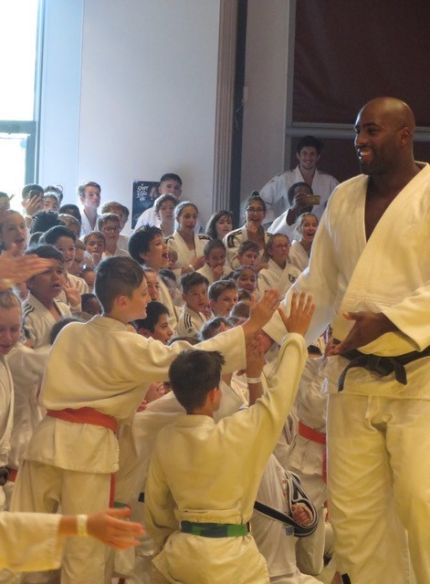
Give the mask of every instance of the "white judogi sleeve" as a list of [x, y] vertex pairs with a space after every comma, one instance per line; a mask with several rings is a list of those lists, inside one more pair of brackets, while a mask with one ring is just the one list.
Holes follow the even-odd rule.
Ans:
[[0, 516], [0, 568], [7, 568], [13, 571], [35, 571], [57, 569], [60, 565], [63, 546], [63, 538], [58, 537], [58, 532], [61, 515], [34, 513], [22, 513], [2, 512]]

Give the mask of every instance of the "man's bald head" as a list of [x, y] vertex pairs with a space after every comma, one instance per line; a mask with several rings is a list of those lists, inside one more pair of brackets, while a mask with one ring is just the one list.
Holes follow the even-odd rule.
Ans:
[[362, 107], [358, 115], [359, 115], [366, 111], [366, 113], [371, 113], [392, 123], [398, 128], [407, 127], [413, 135], [416, 126], [415, 117], [410, 107], [403, 101], [399, 99], [391, 97], [379, 97], [371, 100]]
[[372, 175], [388, 174], [397, 172], [401, 169], [408, 168], [414, 163], [413, 146], [413, 135], [415, 127], [414, 113], [406, 103], [396, 98], [388, 97], [378, 97], [368, 102], [358, 113], [355, 124], [355, 145], [361, 169], [365, 174]]

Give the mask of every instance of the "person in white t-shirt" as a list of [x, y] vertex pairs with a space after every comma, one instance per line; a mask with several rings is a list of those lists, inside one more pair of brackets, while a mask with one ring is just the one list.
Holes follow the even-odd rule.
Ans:
[[[330, 175], [319, 171], [317, 166], [323, 146], [322, 142], [313, 136], [305, 136], [297, 143], [296, 156], [298, 163], [297, 167], [274, 177], [261, 188], [260, 194], [266, 204], [267, 210], [265, 222], [270, 223], [291, 207], [291, 203], [288, 199], [287, 194], [289, 189], [294, 183], [303, 182], [310, 186], [314, 194], [320, 198], [319, 203], [315, 204], [313, 211], [320, 218], [326, 206], [328, 198], [338, 183], [337, 179]], [[298, 215], [294, 215], [292, 210], [289, 224], [294, 223]]]

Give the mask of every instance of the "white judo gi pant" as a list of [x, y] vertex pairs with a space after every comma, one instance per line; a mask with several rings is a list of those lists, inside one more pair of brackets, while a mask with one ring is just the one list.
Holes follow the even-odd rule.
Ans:
[[328, 416], [328, 460], [329, 514], [335, 533], [335, 551], [340, 573], [348, 573], [352, 584], [408, 584], [411, 580], [409, 566], [409, 551], [417, 584], [429, 584], [430, 577], [430, 400], [400, 399], [344, 394], [330, 394]]
[[[32, 461], [24, 461], [20, 469], [13, 496], [11, 510], [38, 512], [56, 512], [60, 504], [63, 515], [83, 514], [106, 510], [109, 506], [110, 483], [111, 475], [102, 473], [96, 474], [71, 471]], [[105, 559], [106, 549], [104, 545], [93, 538], [75, 537], [68, 540], [66, 544], [62, 563], [61, 584], [105, 584]]]

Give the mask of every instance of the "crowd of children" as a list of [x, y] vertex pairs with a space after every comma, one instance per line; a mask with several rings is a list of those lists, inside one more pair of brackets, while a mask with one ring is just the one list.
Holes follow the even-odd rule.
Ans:
[[[248, 198], [245, 225], [234, 230], [230, 211], [215, 212], [203, 233], [196, 204], [181, 199], [182, 180], [172, 172], [161, 177], [156, 205], [142, 215], [129, 239], [123, 233], [130, 211], [116, 200], [101, 204], [101, 186], [92, 181], [78, 188], [79, 206], [62, 203], [62, 190], [54, 186], [27, 185], [23, 190], [23, 215], [3, 205], [0, 220], [1, 259], [8, 263], [11, 277], [0, 279], [0, 510], [16, 512], [60, 513], [87, 518], [116, 504], [132, 506], [132, 515], [148, 529], [132, 561], [123, 563], [105, 552], [104, 542], [96, 539], [72, 538], [65, 543], [61, 569], [61, 583], [102, 584], [117, 576], [134, 583], [165, 582], [291, 583], [317, 582], [327, 553], [323, 438], [325, 430], [324, 396], [319, 370], [308, 356], [303, 338], [313, 312], [312, 299], [294, 296], [289, 317], [280, 311], [287, 338], [264, 356], [259, 333], [307, 263], [318, 221], [310, 211], [297, 218], [297, 241], [282, 233], [269, 235], [264, 228], [265, 202], [256, 192]], [[297, 448], [306, 440], [318, 442], [318, 463], [307, 494], [300, 485], [299, 476], [307, 488], [308, 463]], [[317, 422], [307, 417], [303, 385], [313, 386], [319, 414]], [[58, 572], [26, 574], [22, 582], [56, 582]], [[25, 262], [41, 262], [39, 269], [26, 274]], [[0, 582], [16, 582], [14, 574], [0, 572]], [[29, 569], [44, 568], [42, 562]]]

